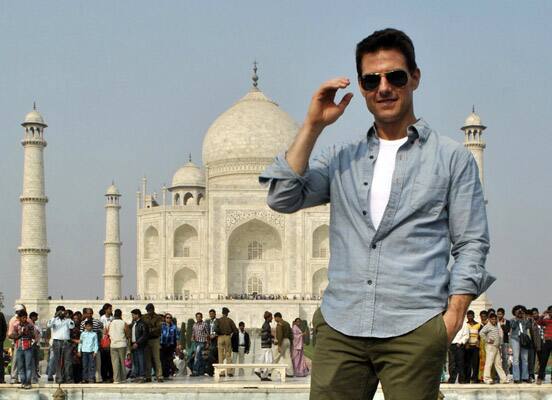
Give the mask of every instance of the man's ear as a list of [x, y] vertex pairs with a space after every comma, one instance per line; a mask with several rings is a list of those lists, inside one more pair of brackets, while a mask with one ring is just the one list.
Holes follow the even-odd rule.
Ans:
[[411, 72], [411, 77], [413, 81], [413, 90], [415, 90], [418, 88], [421, 78], [421, 72], [419, 68], [415, 68], [417, 69], [412, 73]]

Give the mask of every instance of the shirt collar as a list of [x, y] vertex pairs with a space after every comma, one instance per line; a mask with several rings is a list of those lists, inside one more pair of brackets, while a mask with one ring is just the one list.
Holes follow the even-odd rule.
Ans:
[[[407, 129], [407, 134], [409, 139], [419, 139], [421, 144], [425, 142], [429, 136], [431, 129], [427, 122], [423, 118], [419, 118], [414, 124], [410, 125]], [[377, 137], [376, 133], [377, 129], [374, 122], [368, 131], [367, 136], [370, 137]]]

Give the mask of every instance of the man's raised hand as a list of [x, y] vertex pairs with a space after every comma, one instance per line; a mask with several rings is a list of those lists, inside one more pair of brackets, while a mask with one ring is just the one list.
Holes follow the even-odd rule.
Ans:
[[304, 125], [310, 126], [315, 131], [319, 133], [327, 126], [335, 122], [344, 112], [353, 97], [353, 93], [347, 92], [340, 102], [336, 104], [335, 100], [336, 94], [339, 89], [344, 89], [350, 85], [350, 79], [342, 77], [330, 80], [322, 84], [318, 90], [314, 94], [311, 100]]

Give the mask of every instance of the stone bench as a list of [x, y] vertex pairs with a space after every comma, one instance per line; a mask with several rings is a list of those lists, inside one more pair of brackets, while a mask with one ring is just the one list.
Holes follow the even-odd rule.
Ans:
[[235, 364], [231, 363], [227, 364], [213, 364], [214, 370], [214, 378], [215, 382], [219, 382], [220, 378], [220, 373], [228, 369], [236, 369], [240, 368], [245, 369], [266, 369], [275, 370], [279, 372], [282, 383], [286, 381], [286, 364], [265, 364], [259, 363], [239, 364]]

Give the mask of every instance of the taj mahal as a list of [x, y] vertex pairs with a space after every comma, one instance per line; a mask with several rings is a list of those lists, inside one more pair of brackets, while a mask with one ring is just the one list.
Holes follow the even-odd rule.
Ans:
[[[46, 147], [46, 121], [36, 108], [27, 114], [23, 123], [24, 172], [23, 177], [21, 239], [19, 250], [21, 261], [20, 297], [17, 302], [26, 304], [28, 309], [39, 312], [41, 322], [45, 322], [59, 303], [76, 310], [90, 305], [97, 311], [105, 301], [110, 301], [128, 315], [131, 308], [144, 308], [146, 303], [153, 302], [159, 311], [169, 311], [182, 321], [191, 317], [197, 310], [205, 313], [211, 308], [230, 307], [234, 320], [244, 320], [247, 327], [261, 327], [263, 312], [269, 307], [291, 318], [300, 317], [310, 321], [327, 284], [327, 269], [329, 257], [329, 206], [323, 205], [284, 215], [270, 210], [266, 204], [267, 189], [259, 185], [258, 176], [278, 153], [286, 150], [294, 138], [299, 126], [281, 107], [258, 88], [257, 70], [255, 65], [252, 86], [246, 94], [213, 122], [204, 135], [202, 153], [203, 165], [194, 164], [191, 159], [173, 174], [171, 186], [150, 191], [145, 176], [136, 195], [137, 240], [137, 271], [136, 294], [133, 299], [124, 299], [121, 292], [121, 269], [119, 216], [121, 194], [114, 183], [105, 192], [106, 235], [105, 239], [104, 298], [97, 300], [50, 300], [48, 296], [48, 252], [46, 214], [47, 199], [45, 187], [43, 154]], [[473, 109], [462, 127], [465, 146], [471, 150], [479, 166], [480, 178], [483, 183], [483, 153], [485, 146], [482, 136], [485, 127]], [[490, 306], [484, 293], [471, 307], [477, 311]]]

